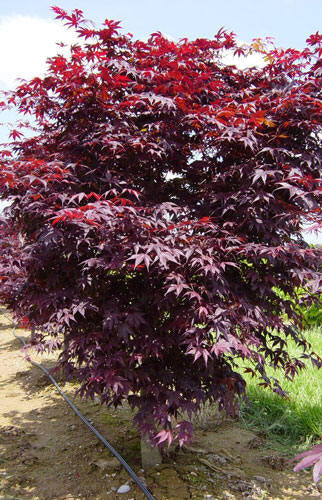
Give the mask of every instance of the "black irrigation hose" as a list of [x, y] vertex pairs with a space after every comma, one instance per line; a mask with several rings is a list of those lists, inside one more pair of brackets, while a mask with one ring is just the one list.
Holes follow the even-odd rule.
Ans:
[[[107, 440], [100, 434], [80, 412], [77, 408], [63, 391], [51, 375], [46, 368], [34, 361], [29, 358], [28, 357], [28, 361], [33, 365], [42, 370], [49, 378], [58, 391], [65, 400], [73, 410], [85, 424], [110, 451], [116, 457], [149, 500], [155, 500], [154, 498], [135, 473], [123, 458], [119, 454]], [[27, 345], [24, 339], [16, 334], [16, 325], [10, 325], [13, 329], [13, 335], [23, 343], [23, 345]], [[5, 316], [11, 321], [6, 314]]]

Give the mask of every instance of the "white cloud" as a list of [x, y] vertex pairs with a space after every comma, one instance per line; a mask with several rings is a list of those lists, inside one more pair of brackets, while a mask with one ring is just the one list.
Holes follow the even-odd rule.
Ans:
[[[64, 42], [68, 46], [76, 41], [76, 37], [73, 31], [68, 29], [58, 22], [36, 17], [17, 15], [14, 15], [0, 18], [0, 45], [1, 49], [0, 68], [0, 88], [13, 89], [19, 82], [15, 79], [19, 78], [30, 79], [36, 76], [43, 76], [46, 70], [46, 59], [54, 55], [58, 52], [62, 52], [67, 50], [57, 46], [57, 42]], [[239, 58], [229, 54], [223, 58], [222, 62], [229, 65], [234, 64], [241, 69], [251, 66], [263, 67], [263, 58], [258, 54], [254, 54], [245, 58]], [[175, 40], [170, 34], [164, 34], [170, 40]]]
[[254, 53], [245, 57], [243, 56], [241, 57], [235, 56], [231, 53], [226, 55], [222, 58], [222, 62], [228, 66], [233, 65], [242, 70], [248, 68], [252, 67], [263, 68], [267, 64], [264, 60], [263, 56], [258, 53]]
[[0, 64], [0, 87], [8, 89], [14, 88], [17, 84], [16, 78], [21, 78], [30, 79], [36, 76], [43, 76], [46, 70], [46, 59], [54, 55], [58, 52], [63, 52], [62, 48], [56, 45], [57, 42], [63, 42], [69, 45], [76, 42], [75, 33], [65, 27], [57, 22], [35, 17], [31, 17], [19, 15], [14, 15], [0, 18], [0, 45], [1, 49]]
[[3, 200], [0, 200], [0, 218], [3, 214], [3, 210], [7, 207], [11, 205], [11, 203], [7, 201]]
[[[234, 55], [235, 49], [230, 49], [224, 53], [222, 60], [223, 63], [228, 66], [233, 65], [242, 70], [248, 68], [255, 67], [259, 68], [263, 68], [267, 63], [264, 59], [264, 55], [259, 52], [254, 51], [250, 54], [246, 56], [242, 56]], [[249, 48], [249, 44], [237, 38], [236, 42], [238, 47], [242, 47]]]
[[317, 244], [322, 245], [322, 231], [321, 226], [320, 228], [318, 224], [304, 224], [302, 234], [307, 243], [313, 244]]

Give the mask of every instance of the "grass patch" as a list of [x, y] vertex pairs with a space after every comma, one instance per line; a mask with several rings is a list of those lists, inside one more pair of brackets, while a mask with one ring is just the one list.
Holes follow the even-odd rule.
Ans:
[[[281, 370], [276, 371], [272, 368], [267, 369], [268, 374], [278, 379], [284, 390], [288, 393], [289, 400], [282, 398], [268, 389], [264, 389], [258, 385], [258, 381], [248, 374], [244, 375], [247, 385], [247, 395], [250, 402], [250, 406], [243, 404], [241, 410], [241, 420], [245, 427], [265, 434], [267, 439], [285, 447], [300, 449], [321, 438], [322, 432], [322, 403], [321, 399], [322, 371], [308, 363], [306, 367], [292, 382], [284, 378]], [[318, 353], [322, 353], [322, 327], [315, 327], [305, 332], [305, 336], [312, 345], [313, 350]], [[290, 340], [289, 345], [289, 351], [292, 356], [298, 356], [302, 351]]]

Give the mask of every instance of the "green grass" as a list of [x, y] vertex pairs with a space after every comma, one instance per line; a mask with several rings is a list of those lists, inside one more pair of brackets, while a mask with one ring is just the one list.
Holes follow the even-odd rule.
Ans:
[[[266, 372], [279, 380], [284, 390], [288, 393], [289, 399], [282, 398], [268, 389], [264, 389], [257, 385], [259, 381], [248, 374], [244, 375], [247, 385], [247, 396], [252, 406], [242, 405], [241, 414], [241, 420], [246, 427], [265, 434], [268, 440], [283, 447], [301, 449], [322, 437], [322, 371], [308, 363], [306, 367], [292, 382], [284, 378], [281, 370], [275, 371], [269, 368]], [[305, 332], [305, 336], [312, 345], [313, 350], [318, 354], [322, 354], [322, 327], [315, 327]], [[301, 351], [294, 343], [289, 342], [289, 351], [292, 356], [300, 355]]]

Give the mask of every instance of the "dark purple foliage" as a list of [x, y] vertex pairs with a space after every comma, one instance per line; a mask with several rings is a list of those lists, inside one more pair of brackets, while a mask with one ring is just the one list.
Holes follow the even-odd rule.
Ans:
[[300, 234], [303, 222], [321, 224], [321, 135], [320, 63], [321, 35], [311, 35], [304, 51], [267, 49], [263, 43], [252, 46], [266, 57], [266, 67], [241, 70], [220, 62], [225, 51], [247, 56], [247, 50], [237, 46], [234, 35], [221, 30], [210, 40], [172, 42], [155, 32], [146, 43], [121, 34], [118, 23], [106, 20], [101, 30], [89, 28], [78, 9], [70, 15], [55, 7], [56, 15], [75, 28], [82, 40], [72, 47], [70, 59], [60, 56], [49, 59], [47, 77], [32, 79], [5, 96], [2, 107], [13, 106], [22, 114], [30, 115], [36, 123], [33, 138], [24, 138], [19, 127], [11, 132], [12, 142], [2, 153], [0, 168], [1, 197], [13, 202], [1, 224], [0, 298], [12, 312], [34, 329], [33, 342], [40, 350], [54, 339], [62, 342], [61, 363], [68, 373], [78, 376], [83, 396], [99, 396], [104, 404], [118, 406], [126, 399], [136, 411], [135, 422], [142, 433], [148, 433], [154, 442], [189, 441], [192, 431], [189, 417], [208, 401], [234, 415], [238, 396], [244, 396], [245, 383], [234, 362], [239, 358], [253, 360], [253, 372], [261, 376], [263, 385], [283, 394], [276, 380], [266, 377], [265, 363], [281, 367], [290, 378], [303, 366], [303, 361], [289, 357], [286, 339], [293, 338], [305, 351], [304, 356], [318, 362], [300, 333], [303, 321], [291, 301], [275, 291], [277, 287], [292, 298], [297, 285], [306, 289], [301, 302], [311, 304], [321, 285], [321, 249], [308, 247]]

